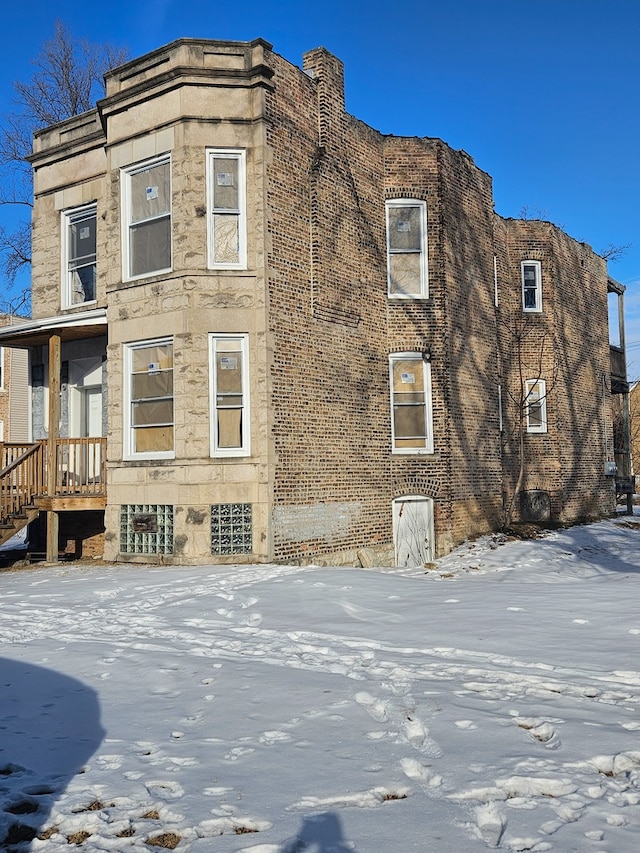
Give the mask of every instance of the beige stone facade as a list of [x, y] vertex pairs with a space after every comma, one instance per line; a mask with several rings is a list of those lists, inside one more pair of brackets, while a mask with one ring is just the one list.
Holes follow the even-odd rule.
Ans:
[[[342, 63], [322, 48], [306, 53], [301, 71], [260, 40], [248, 43], [183, 39], [110, 72], [105, 97], [94, 111], [38, 133], [33, 158], [35, 180], [33, 292], [34, 320], [46, 329], [69, 322], [61, 338], [62, 432], [97, 430], [107, 439], [104, 558], [176, 562], [427, 560], [440, 556], [468, 537], [500, 528], [518, 477], [520, 429], [529, 402], [517, 404], [521, 378], [547, 381], [545, 432], [523, 434], [523, 489], [549, 493], [552, 517], [561, 520], [611, 513], [616, 495], [604, 462], [613, 459], [606, 267], [602, 259], [549, 223], [505, 220], [494, 214], [491, 179], [465, 154], [437, 139], [384, 136], [345, 112]], [[541, 311], [523, 312], [522, 261], [539, 262], [542, 279]], [[83, 260], [74, 240], [90, 239], [95, 226], [95, 280], [77, 289], [70, 269]], [[32, 373], [46, 377], [49, 358], [43, 338], [31, 339]], [[46, 379], [34, 390], [34, 430], [45, 435]], [[393, 269], [417, 291], [389, 284]], [[414, 554], [406, 543], [414, 531], [421, 541]], [[517, 358], [513, 345], [525, 335]], [[134, 365], [147, 355], [146, 370]]]

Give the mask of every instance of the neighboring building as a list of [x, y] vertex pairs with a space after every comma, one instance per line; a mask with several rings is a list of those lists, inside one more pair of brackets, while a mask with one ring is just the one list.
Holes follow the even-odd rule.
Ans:
[[[0, 345], [0, 442], [29, 442], [29, 391], [28, 360], [27, 353], [21, 349], [11, 349]], [[21, 318], [10, 315], [0, 314], [0, 327], [13, 326], [22, 322]]]
[[542, 498], [542, 515], [567, 521], [614, 511], [612, 392], [626, 393], [624, 370], [612, 388], [607, 312], [608, 277], [604, 260], [548, 222], [505, 220], [494, 214], [491, 179], [465, 154], [436, 139], [383, 135], [344, 112], [343, 64], [322, 48], [308, 52], [301, 71], [273, 52], [269, 43], [181, 39], [108, 73], [106, 96], [94, 110], [37, 133], [34, 146], [33, 322], [4, 340], [30, 351], [33, 435], [45, 472], [40, 492], [24, 497], [46, 514], [49, 558], [70, 539], [86, 539], [108, 559], [193, 563], [255, 561], [428, 562], [472, 535], [500, 528], [507, 513], [520, 514], [520, 492]]
[[[640, 382], [636, 381], [630, 389], [629, 398], [630, 420], [630, 429], [632, 460], [632, 472], [637, 479], [640, 475]], [[640, 485], [640, 480], [637, 481]]]

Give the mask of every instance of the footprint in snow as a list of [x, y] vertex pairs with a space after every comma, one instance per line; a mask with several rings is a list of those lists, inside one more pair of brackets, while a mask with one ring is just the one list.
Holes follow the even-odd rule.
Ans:
[[287, 732], [277, 731], [266, 731], [261, 734], [258, 739], [260, 743], [268, 745], [279, 742], [283, 742], [292, 740], [292, 737]]
[[184, 794], [184, 790], [181, 785], [173, 781], [156, 780], [145, 783], [145, 786], [150, 794], [155, 797], [168, 801], [180, 799]]
[[478, 728], [473, 721], [469, 720], [459, 720], [454, 722], [454, 725], [458, 728], [462, 730], [474, 730]]
[[488, 803], [478, 806], [475, 810], [475, 818], [479, 833], [485, 843], [492, 848], [499, 848], [501, 839], [506, 827], [506, 821], [495, 803]]
[[255, 751], [253, 748], [240, 747], [236, 747], [231, 750], [226, 754], [225, 753], [224, 759], [230, 761], [235, 761], [239, 758], [243, 756], [248, 755]]
[[548, 749], [556, 749], [560, 747], [561, 743], [555, 728], [551, 722], [536, 718], [532, 718], [514, 717], [514, 721], [517, 726], [528, 733], [532, 739], [542, 744]]
[[420, 784], [423, 788], [432, 790], [441, 787], [443, 780], [441, 775], [433, 772], [431, 768], [425, 765], [413, 758], [403, 758], [400, 763], [403, 771], [409, 779]]
[[380, 699], [375, 698], [366, 692], [362, 691], [355, 695], [356, 702], [364, 707], [372, 718], [377, 722], [385, 722], [388, 720], [387, 707], [387, 703]]

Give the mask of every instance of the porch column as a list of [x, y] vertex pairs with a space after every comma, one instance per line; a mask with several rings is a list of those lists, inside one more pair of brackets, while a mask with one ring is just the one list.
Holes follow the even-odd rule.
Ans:
[[[48, 413], [48, 444], [46, 480], [48, 499], [52, 500], [56, 492], [57, 466], [57, 441], [59, 433], [61, 411], [60, 398], [61, 351], [61, 339], [59, 335], [52, 334], [49, 339], [49, 367], [48, 384], [49, 390]], [[56, 511], [47, 511], [47, 526], [46, 558], [48, 562], [54, 562], [58, 560], [59, 517]]]

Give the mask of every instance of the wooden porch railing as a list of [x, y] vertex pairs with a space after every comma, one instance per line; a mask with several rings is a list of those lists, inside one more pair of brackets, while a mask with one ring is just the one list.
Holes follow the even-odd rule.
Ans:
[[49, 456], [48, 442], [44, 440], [33, 443], [0, 443], [0, 524], [15, 515], [19, 515], [23, 507], [33, 505], [36, 499], [42, 497], [82, 497], [106, 495], [106, 438], [102, 437], [84, 438], [58, 438], [55, 443], [55, 457], [53, 461], [54, 485], [51, 495], [47, 476]]
[[[106, 439], [102, 437], [92, 437], [88, 438], [57, 438], [55, 450], [55, 496], [94, 496], [106, 494]], [[47, 469], [48, 445], [44, 441], [45, 449], [44, 471]]]
[[34, 446], [34, 443], [27, 442], [15, 443], [16, 442], [6, 443], [0, 442], [0, 473], [13, 462]]
[[21, 514], [23, 507], [32, 505], [35, 497], [42, 493], [43, 483], [43, 445], [39, 443], [28, 445], [2, 445], [1, 457], [3, 461], [10, 460], [0, 471], [0, 523], [4, 523], [13, 517]]

